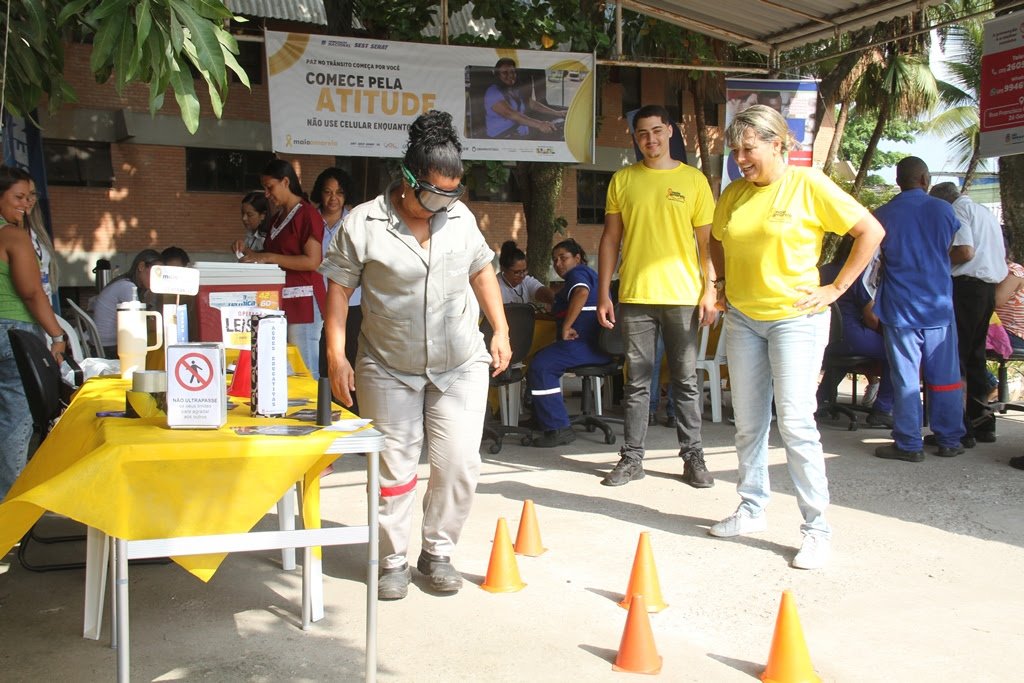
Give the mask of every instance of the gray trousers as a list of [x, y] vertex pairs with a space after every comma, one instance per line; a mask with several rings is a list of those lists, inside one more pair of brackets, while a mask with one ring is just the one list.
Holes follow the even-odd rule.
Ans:
[[473, 362], [446, 391], [442, 392], [428, 381], [421, 390], [415, 390], [391, 376], [365, 354], [357, 360], [356, 387], [362, 415], [371, 418], [375, 427], [385, 435], [385, 445], [381, 455], [379, 516], [381, 569], [400, 567], [407, 559], [417, 481], [417, 469], [425, 441], [430, 469], [427, 487], [423, 499], [422, 549], [432, 554], [451, 556], [470, 510], [480, 469], [480, 443], [488, 392], [488, 365], [486, 361]]
[[644, 455], [650, 403], [650, 387], [659, 328], [664, 339], [666, 360], [671, 379], [672, 391], [671, 395], [677, 420], [676, 430], [681, 454], [702, 449], [701, 430], [701, 405], [696, 376], [696, 352], [699, 336], [698, 307], [636, 304], [620, 304], [618, 317], [625, 338], [626, 360], [624, 395], [625, 420], [624, 431], [624, 444], [619, 453], [624, 457], [642, 459]]

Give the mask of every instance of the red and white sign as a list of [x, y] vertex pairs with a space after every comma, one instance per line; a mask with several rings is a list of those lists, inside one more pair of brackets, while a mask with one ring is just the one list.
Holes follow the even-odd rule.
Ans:
[[217, 428], [226, 424], [226, 390], [224, 356], [223, 346], [219, 344], [197, 343], [169, 345], [167, 349], [168, 384], [167, 391], [167, 408], [168, 426], [172, 428]]
[[1024, 153], [1024, 13], [1016, 13], [986, 21], [984, 28], [984, 50], [981, 66], [981, 84], [979, 96], [980, 132], [979, 152], [982, 157], [1003, 156]]

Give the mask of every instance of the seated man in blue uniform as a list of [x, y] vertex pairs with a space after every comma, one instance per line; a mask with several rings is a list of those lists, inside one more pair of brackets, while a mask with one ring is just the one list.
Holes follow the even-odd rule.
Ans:
[[535, 447], [549, 447], [570, 443], [576, 439], [562, 396], [561, 377], [568, 368], [584, 365], [599, 365], [609, 362], [610, 357], [598, 348], [599, 325], [596, 316], [597, 294], [597, 272], [587, 265], [585, 252], [575, 240], [569, 239], [558, 243], [552, 250], [553, 265], [556, 272], [564, 281], [564, 285], [556, 295], [552, 310], [559, 323], [557, 341], [537, 352], [528, 367], [528, 383], [531, 392], [534, 418], [544, 431], [543, 435], [532, 441]]

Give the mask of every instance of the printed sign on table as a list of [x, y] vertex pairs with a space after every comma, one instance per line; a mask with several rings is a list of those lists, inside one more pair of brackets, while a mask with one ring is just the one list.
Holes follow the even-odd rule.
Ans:
[[279, 309], [279, 292], [271, 290], [262, 291], [241, 291], [213, 292], [209, 294], [210, 308], [220, 310], [222, 337], [225, 348], [249, 349], [251, 342], [251, 318], [253, 314]]

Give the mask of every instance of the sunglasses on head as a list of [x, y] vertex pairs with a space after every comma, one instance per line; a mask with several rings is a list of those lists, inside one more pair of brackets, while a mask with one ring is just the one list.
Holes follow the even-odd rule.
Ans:
[[439, 213], [450, 208], [465, 193], [465, 186], [460, 183], [454, 190], [443, 190], [427, 182], [417, 179], [403, 163], [401, 167], [403, 176], [415, 193], [416, 198], [424, 209], [432, 213]]

